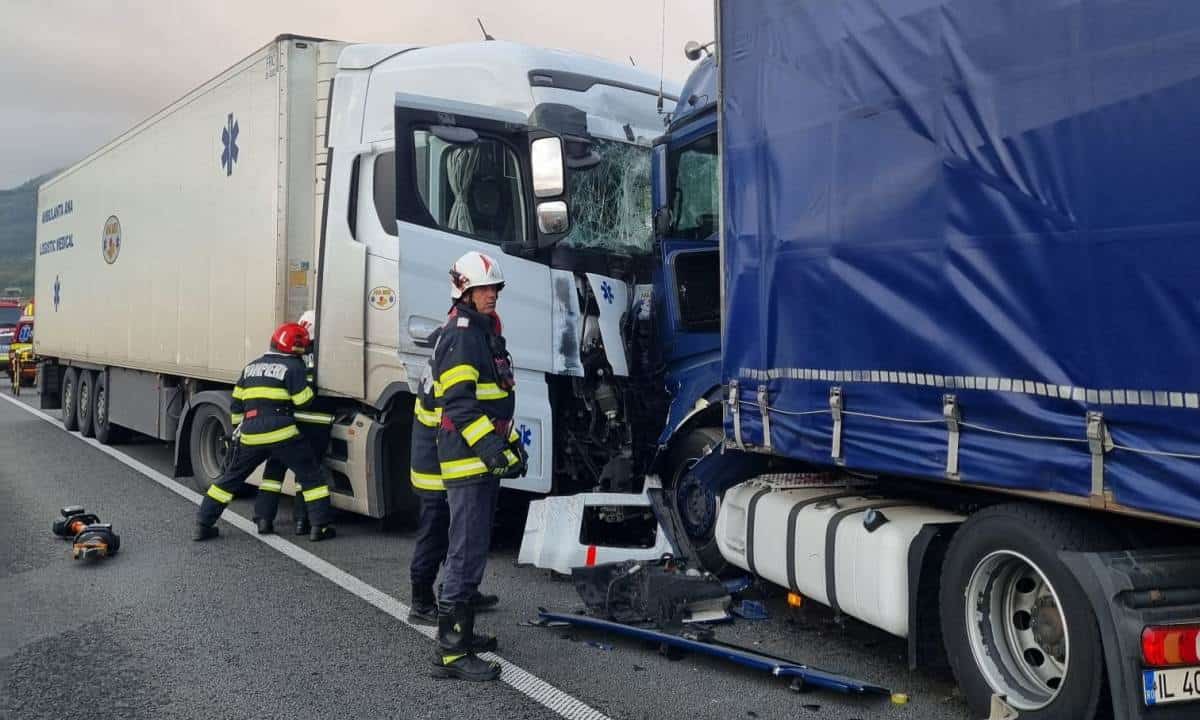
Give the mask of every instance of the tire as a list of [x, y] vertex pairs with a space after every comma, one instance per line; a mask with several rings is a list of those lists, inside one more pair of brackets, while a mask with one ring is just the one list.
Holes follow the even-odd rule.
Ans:
[[112, 445], [124, 442], [127, 438], [127, 432], [125, 428], [111, 423], [109, 419], [110, 398], [108, 378], [107, 373], [101, 372], [96, 375], [96, 383], [93, 394], [92, 407], [92, 414], [95, 436], [100, 443], [107, 445]]
[[79, 429], [77, 410], [78, 400], [79, 370], [68, 367], [64, 372], [62, 380], [60, 405], [63, 428], [69, 431], [75, 431]]
[[[684, 529], [697, 555], [696, 559], [704, 569], [717, 575], [727, 569], [728, 564], [720, 553], [715, 535], [717, 509], [725, 487], [707, 487], [689, 473], [696, 459], [701, 457], [706, 449], [721, 441], [723, 434], [719, 428], [699, 427], [690, 430], [672, 445], [668, 457], [669, 482], [667, 490], [671, 508], [676, 515], [677, 525]], [[737, 481], [736, 477], [728, 481], [730, 485]]]
[[77, 423], [80, 434], [85, 437], [94, 437], [95, 433], [93, 409], [97, 374], [93, 371], [80, 371], [78, 387], [77, 410]]
[[[940, 591], [941, 624], [947, 656], [965, 698], [977, 717], [987, 717], [993, 693], [1004, 695], [1023, 720], [1062, 718], [1089, 720], [1095, 717], [1105, 690], [1103, 650], [1098, 623], [1086, 594], [1058, 557], [1059, 550], [1099, 550], [1112, 548], [1099, 523], [1073, 511], [1021, 504], [1007, 504], [984, 509], [969, 518], [954, 535], [943, 564]], [[968, 619], [968, 597], [973, 608]]]
[[220, 476], [224, 469], [231, 447], [232, 425], [228, 414], [215, 404], [207, 403], [198, 407], [193, 413], [189, 437], [189, 450], [193, 474], [192, 479], [193, 487], [199, 492], [204, 493]]
[[377, 449], [385, 456], [384, 487], [386, 514], [379, 520], [379, 530], [386, 532], [399, 532], [414, 529], [418, 524], [420, 501], [410, 482], [410, 469], [411, 415], [397, 413], [382, 435], [383, 447]]

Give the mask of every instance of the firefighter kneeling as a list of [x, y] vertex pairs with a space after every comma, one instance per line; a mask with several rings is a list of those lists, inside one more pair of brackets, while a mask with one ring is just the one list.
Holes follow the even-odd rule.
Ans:
[[525, 473], [527, 458], [513, 426], [515, 387], [512, 366], [495, 309], [505, 279], [495, 260], [476, 251], [462, 255], [450, 270], [453, 307], [436, 345], [432, 361], [435, 410], [441, 412], [436, 444], [440, 473], [450, 511], [449, 546], [443, 570], [444, 580], [438, 618], [439, 651], [433, 674], [435, 678], [456, 678], [481, 681], [499, 678], [500, 665], [476, 657], [479, 639], [474, 632], [475, 609], [470, 601], [476, 594], [484, 573], [501, 477], [519, 477]]
[[237, 440], [232, 450], [233, 456], [220, 479], [209, 487], [198, 512], [196, 528], [193, 539], [203, 541], [219, 535], [215, 523], [233, 497], [233, 493], [258, 466], [268, 459], [277, 459], [295, 474], [312, 523], [310, 540], [318, 541], [334, 537], [334, 529], [329, 525], [331, 518], [330, 491], [320, 466], [296, 425], [295, 411], [311, 403], [315, 395], [307, 380], [307, 370], [302, 357], [311, 342], [308, 331], [298, 323], [286, 323], [277, 329], [271, 339], [272, 350], [245, 367], [234, 389], [231, 416]]

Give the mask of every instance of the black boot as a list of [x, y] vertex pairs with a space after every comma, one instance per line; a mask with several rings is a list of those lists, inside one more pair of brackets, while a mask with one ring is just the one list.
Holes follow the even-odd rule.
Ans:
[[311, 530], [311, 526], [307, 518], [300, 518], [295, 521], [295, 534], [298, 536], [308, 535]]
[[264, 518], [254, 518], [257, 528], [257, 534], [262, 535], [270, 534], [274, 533], [273, 523], [270, 519]]
[[490, 594], [486, 594], [476, 591], [470, 598], [468, 602], [474, 610], [488, 609], [493, 607], [498, 604], [499, 599], [497, 595]]
[[331, 525], [320, 525], [312, 527], [309, 537], [310, 542], [318, 542], [336, 537], [336, 531]]
[[197, 523], [194, 530], [192, 538], [195, 541], [204, 541], [219, 536], [219, 529], [215, 526], [210, 526]]
[[491, 681], [499, 678], [501, 669], [497, 663], [485, 661], [475, 655], [468, 639], [473, 638], [474, 613], [467, 602], [454, 603], [451, 612], [440, 615], [438, 619], [438, 654], [435, 660], [432, 676], [436, 679], [461, 679], [471, 681]]
[[439, 614], [436, 600], [431, 586], [421, 586], [414, 584], [412, 591], [412, 604], [408, 617], [409, 622], [433, 625], [438, 623]]

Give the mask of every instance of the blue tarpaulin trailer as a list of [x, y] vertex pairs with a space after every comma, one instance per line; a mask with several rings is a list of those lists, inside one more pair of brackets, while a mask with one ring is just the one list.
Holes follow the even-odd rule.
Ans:
[[1200, 522], [1200, 151], [1200, 2], [1094, 0], [1027, 2], [924, 0], [795, 2], [721, 2], [720, 63], [723, 182], [723, 379], [735, 388], [738, 413], [726, 412], [726, 437], [788, 457], [867, 470], [1048, 494], [1061, 501]]

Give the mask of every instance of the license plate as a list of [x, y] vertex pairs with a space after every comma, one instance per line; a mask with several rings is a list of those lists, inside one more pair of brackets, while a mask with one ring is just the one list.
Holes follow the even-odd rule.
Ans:
[[1155, 705], [1179, 702], [1200, 700], [1200, 667], [1190, 667], [1161, 670], [1143, 670], [1145, 705]]

